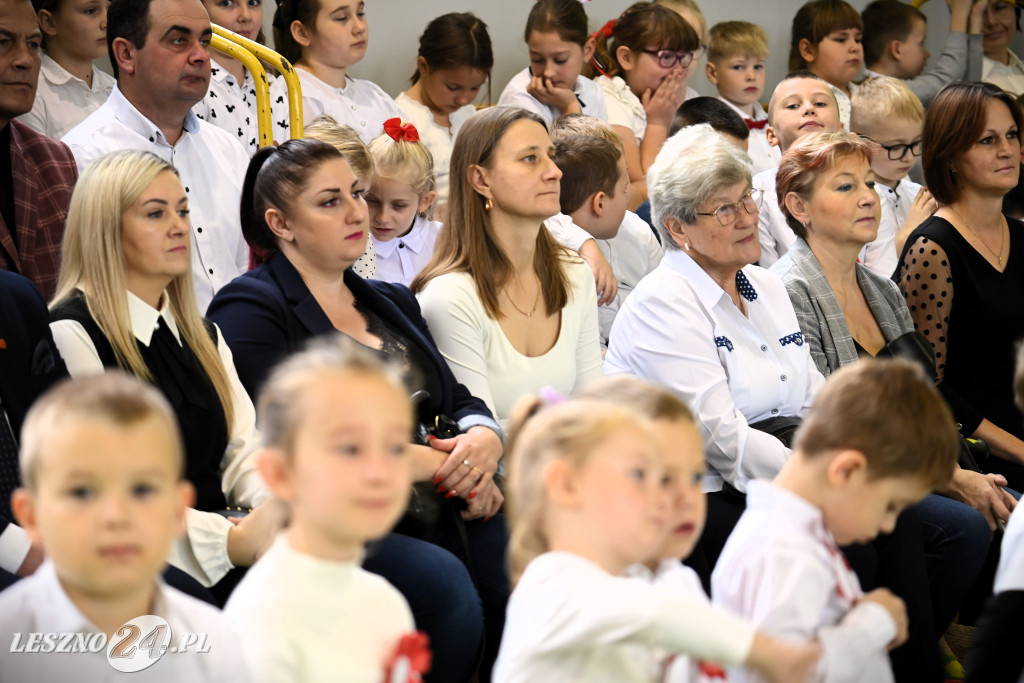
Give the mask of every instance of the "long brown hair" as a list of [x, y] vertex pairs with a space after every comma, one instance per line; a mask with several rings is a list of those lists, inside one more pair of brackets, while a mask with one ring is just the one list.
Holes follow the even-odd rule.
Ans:
[[[493, 320], [501, 317], [499, 298], [500, 291], [513, 275], [512, 264], [494, 236], [489, 214], [484, 207], [484, 198], [475, 191], [469, 181], [470, 167], [476, 165], [490, 168], [494, 151], [511, 125], [520, 120], [533, 121], [546, 128], [542, 118], [525, 110], [513, 107], [491, 107], [468, 119], [456, 140], [451, 157], [448, 223], [439, 235], [433, 257], [410, 285], [414, 292], [420, 292], [431, 279], [451, 272], [468, 272], [472, 278], [485, 310]], [[565, 307], [569, 300], [570, 286], [565, 264], [569, 259], [568, 252], [556, 242], [547, 230], [542, 228], [537, 235], [533, 267], [541, 283], [545, 309], [548, 315]]]
[[593, 63], [587, 66], [587, 75], [594, 76], [599, 72], [611, 77], [619, 74], [623, 71], [616, 55], [619, 46], [625, 46], [632, 52], [639, 52], [650, 47], [660, 50], [687, 52], [699, 49], [700, 43], [697, 33], [677, 12], [652, 2], [637, 2], [625, 10], [619, 18], [595, 33], [596, 41]]

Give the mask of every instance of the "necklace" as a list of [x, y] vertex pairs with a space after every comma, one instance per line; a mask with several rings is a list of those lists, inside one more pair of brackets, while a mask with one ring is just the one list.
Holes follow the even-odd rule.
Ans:
[[997, 254], [988, 244], [973, 228], [952, 205], [947, 205], [964, 224], [968, 229], [986, 248], [991, 253], [996, 256], [1000, 269], [1003, 265], [1002, 253], [1005, 243], [1005, 235], [1002, 230], [1002, 226], [1000, 226], [1000, 248]]
[[505, 290], [506, 296], [516, 311], [527, 317], [532, 317], [536, 311], [540, 300], [541, 289], [539, 286], [537, 292], [533, 306], [529, 312], [524, 311], [518, 307], [508, 291], [509, 290]]

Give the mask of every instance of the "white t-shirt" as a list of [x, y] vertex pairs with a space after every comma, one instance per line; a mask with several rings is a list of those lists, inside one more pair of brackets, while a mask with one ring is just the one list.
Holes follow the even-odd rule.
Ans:
[[1014, 52], [1008, 50], [1008, 64], [1003, 64], [984, 56], [981, 80], [998, 86], [1015, 96], [1024, 93], [1024, 64]]
[[[531, 79], [530, 69], [526, 68], [514, 76], [505, 87], [498, 101], [498, 106], [512, 106], [519, 107], [536, 114], [544, 119], [549, 128], [561, 114], [557, 108], [543, 103], [528, 93], [527, 88]], [[604, 93], [601, 88], [595, 81], [579, 76], [574, 89], [583, 114], [595, 117], [604, 121], [609, 120]]]
[[402, 637], [416, 632], [412, 615], [402, 594], [382, 578], [363, 570], [357, 562], [340, 562], [321, 559], [295, 550], [284, 533], [250, 569], [232, 594], [225, 607], [225, 616], [234, 622], [241, 635], [240, 643], [249, 658], [269, 681], [277, 683], [381, 683]]
[[113, 77], [100, 69], [94, 68], [91, 86], [81, 79], [71, 74], [47, 55], [42, 54], [35, 100], [31, 111], [19, 117], [20, 121], [42, 134], [58, 140], [102, 105], [110, 95], [116, 83]]
[[444, 224], [417, 215], [410, 231], [404, 236], [381, 242], [371, 235], [376, 253], [376, 272], [375, 279], [386, 282], [398, 283], [408, 286], [419, 272], [427, 265], [433, 255], [436, 240]]
[[402, 112], [404, 118], [415, 126], [420, 136], [420, 142], [426, 146], [432, 155], [438, 204], [446, 204], [448, 200], [450, 158], [455, 139], [464, 123], [477, 112], [474, 105], [468, 104], [448, 115], [451, 126], [450, 130], [437, 124], [429, 108], [409, 97], [403, 92], [394, 100]]
[[470, 274], [464, 272], [448, 273], [431, 280], [418, 296], [423, 315], [440, 350], [458, 381], [467, 387], [471, 394], [483, 400], [504, 430], [515, 403], [522, 397], [549, 386], [566, 395], [572, 394], [602, 374], [597, 315], [596, 290], [591, 270], [584, 262], [565, 263], [570, 282], [569, 301], [562, 310], [560, 331], [554, 346], [541, 356], [525, 357], [511, 345], [497, 321], [487, 315]]

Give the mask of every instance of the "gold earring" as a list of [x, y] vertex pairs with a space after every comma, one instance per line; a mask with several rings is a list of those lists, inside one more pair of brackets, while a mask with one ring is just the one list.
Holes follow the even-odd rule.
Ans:
[[493, 203], [491, 198], [486, 198], [484, 204], [484, 210], [489, 213], [492, 211], [493, 207]]

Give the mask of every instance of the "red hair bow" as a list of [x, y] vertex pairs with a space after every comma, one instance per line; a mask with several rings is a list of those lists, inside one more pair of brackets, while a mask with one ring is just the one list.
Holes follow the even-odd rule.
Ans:
[[429, 637], [420, 631], [403, 635], [387, 669], [385, 679], [388, 683], [416, 683], [422, 681], [422, 675], [430, 671], [432, 660], [432, 654], [429, 644]]
[[601, 36], [607, 39], [612, 37], [613, 31], [618, 19], [611, 19], [606, 22], [602, 28], [592, 34], [593, 37]]
[[399, 142], [403, 140], [411, 143], [418, 142], [420, 138], [417, 130], [413, 124], [409, 123], [403, 125], [400, 118], [395, 117], [385, 121], [383, 125], [384, 130], [394, 141]]

